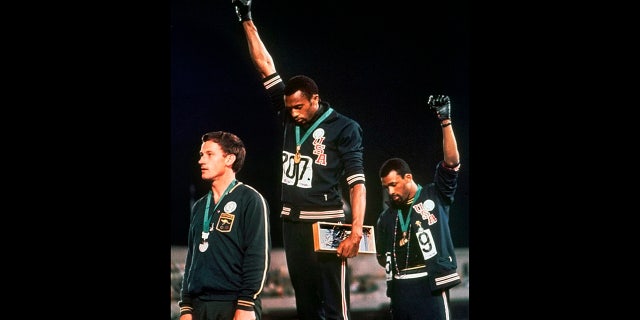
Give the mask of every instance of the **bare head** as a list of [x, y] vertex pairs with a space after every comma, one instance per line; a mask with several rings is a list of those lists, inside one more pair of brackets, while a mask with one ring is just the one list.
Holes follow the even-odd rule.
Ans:
[[205, 133], [201, 138], [202, 142], [200, 153], [200, 158], [198, 162], [201, 168], [202, 179], [207, 180], [215, 180], [215, 178], [223, 175], [228, 168], [235, 173], [239, 172], [243, 166], [246, 154], [246, 150], [243, 141], [236, 135], [228, 132], [218, 131]]
[[404, 159], [396, 158], [391, 158], [384, 162], [379, 171], [382, 187], [387, 190], [390, 199], [395, 206], [405, 206], [417, 189], [417, 185], [413, 179], [410, 167]]
[[298, 75], [289, 79], [285, 85], [284, 92], [284, 97], [285, 107], [287, 111], [298, 125], [307, 125], [315, 116], [319, 108], [319, 104], [320, 100], [318, 87], [313, 79], [303, 75]]

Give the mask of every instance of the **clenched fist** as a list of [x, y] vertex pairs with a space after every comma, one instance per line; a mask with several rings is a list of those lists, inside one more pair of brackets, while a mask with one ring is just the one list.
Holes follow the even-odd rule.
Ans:
[[252, 0], [232, 0], [232, 4], [234, 5], [236, 13], [240, 22], [245, 21], [252, 20], [251, 13], [251, 4]]
[[429, 108], [436, 113], [439, 120], [442, 121], [447, 119], [451, 119], [451, 114], [450, 116], [451, 111], [450, 98], [446, 95], [430, 95], [428, 101]]

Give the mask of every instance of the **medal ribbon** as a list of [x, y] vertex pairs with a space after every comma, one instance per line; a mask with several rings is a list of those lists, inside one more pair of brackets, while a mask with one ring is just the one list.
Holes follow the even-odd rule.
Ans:
[[[210, 190], [208, 194], [203, 223], [203, 232], [202, 237], [205, 241], [208, 237], [209, 225], [212, 218], [212, 216], [209, 211], [211, 199], [212, 199], [212, 190]], [[219, 199], [213, 210], [214, 211], [215, 211], [224, 198], [235, 184], [236, 183], [236, 179], [234, 179], [226, 189], [223, 194]]]
[[411, 213], [413, 208], [413, 204], [416, 202], [419, 197], [422, 187], [419, 185], [416, 193], [414, 197], [414, 201], [410, 206], [409, 211], [407, 215], [407, 220], [405, 221], [400, 208], [399, 210], [398, 208], [398, 212], [397, 214], [400, 220], [401, 230], [402, 232], [406, 232], [408, 229], [410, 222]]
[[319, 118], [318, 118], [306, 132], [302, 138], [301, 140], [300, 137], [300, 127], [296, 125], [295, 129], [296, 139], [296, 153], [300, 154], [299, 153], [300, 147], [301, 145], [316, 127], [323, 121], [332, 113], [333, 109], [331, 107]]
[[[418, 189], [413, 199], [414, 199], [410, 206], [410, 208], [407, 217], [407, 221], [405, 222], [400, 209], [398, 209], [398, 213], [397, 215], [396, 222], [394, 225], [394, 235], [396, 235], [397, 229], [397, 222], [399, 218], [403, 235], [403, 239], [405, 239], [403, 234], [407, 231], [410, 224], [410, 218], [413, 206], [415, 202], [419, 197], [422, 187], [418, 184]], [[398, 262], [396, 254], [396, 242], [397, 241], [393, 240], [393, 255], [395, 263], [396, 275], [400, 275], [400, 271], [398, 266]], [[406, 251], [405, 268], [407, 268], [409, 263], [410, 245], [410, 241], [406, 241], [407, 246]], [[409, 240], [411, 236], [409, 233]], [[399, 244], [403, 246], [404, 244]]]

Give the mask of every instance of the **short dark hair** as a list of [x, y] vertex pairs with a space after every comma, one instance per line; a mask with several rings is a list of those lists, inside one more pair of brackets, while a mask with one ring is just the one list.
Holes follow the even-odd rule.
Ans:
[[223, 131], [215, 131], [206, 133], [201, 137], [202, 142], [212, 141], [220, 145], [222, 151], [228, 154], [234, 154], [236, 157], [236, 159], [232, 166], [232, 170], [236, 173], [242, 169], [245, 159], [246, 155], [246, 151], [245, 146], [242, 140], [237, 136], [235, 134]]
[[392, 171], [396, 171], [399, 175], [403, 177], [407, 174], [412, 174], [411, 169], [406, 161], [400, 158], [392, 158], [385, 161], [379, 170], [379, 174], [380, 178], [386, 177]]
[[304, 75], [296, 75], [291, 78], [286, 82], [284, 90], [284, 95], [287, 96], [291, 95], [297, 91], [300, 90], [305, 97], [310, 100], [314, 94], [319, 94], [319, 90], [317, 85], [314, 80]]

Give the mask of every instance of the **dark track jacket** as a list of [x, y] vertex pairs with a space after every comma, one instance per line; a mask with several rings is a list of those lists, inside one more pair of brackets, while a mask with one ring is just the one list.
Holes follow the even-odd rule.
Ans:
[[210, 210], [212, 214], [207, 250], [202, 252], [198, 249], [202, 238], [202, 228], [207, 197], [206, 195], [197, 200], [192, 207], [186, 260], [180, 300], [181, 314], [192, 313], [192, 299], [232, 301], [237, 300], [239, 309], [253, 311], [254, 301], [262, 291], [266, 282], [270, 263], [271, 244], [269, 222], [269, 207], [267, 202], [259, 192], [252, 187], [238, 181], [213, 212], [214, 204], [211, 203]]
[[[449, 227], [449, 210], [452, 203], [457, 186], [458, 172], [445, 166], [443, 160], [437, 164], [433, 182], [423, 186], [418, 199], [414, 199], [409, 229], [411, 237], [409, 245], [399, 246], [398, 242], [401, 238], [401, 230], [397, 220], [398, 208], [390, 204], [380, 215], [377, 222], [376, 235], [376, 252], [378, 263], [386, 269], [387, 275], [387, 285], [392, 285], [392, 281], [398, 281], [398, 271], [406, 277], [412, 274], [427, 274], [432, 291], [448, 289], [462, 282], [457, 271], [457, 262]], [[402, 211], [405, 216], [409, 209], [407, 205]], [[407, 246], [410, 252], [407, 257]]]
[[[284, 108], [284, 83], [277, 72], [262, 80], [276, 112], [282, 117], [283, 124], [282, 171], [281, 181], [282, 185], [281, 200], [283, 205], [281, 215], [283, 219], [295, 221], [343, 221], [345, 217], [340, 186], [342, 182], [350, 188], [357, 184], [365, 182], [363, 159], [362, 129], [357, 122], [333, 110], [328, 103], [320, 101], [320, 110], [316, 119], [327, 112], [331, 112], [327, 118], [319, 124], [301, 145], [301, 162], [297, 165], [293, 162], [296, 149], [295, 123], [288, 112]], [[303, 137], [309, 128], [301, 127], [299, 137]]]

